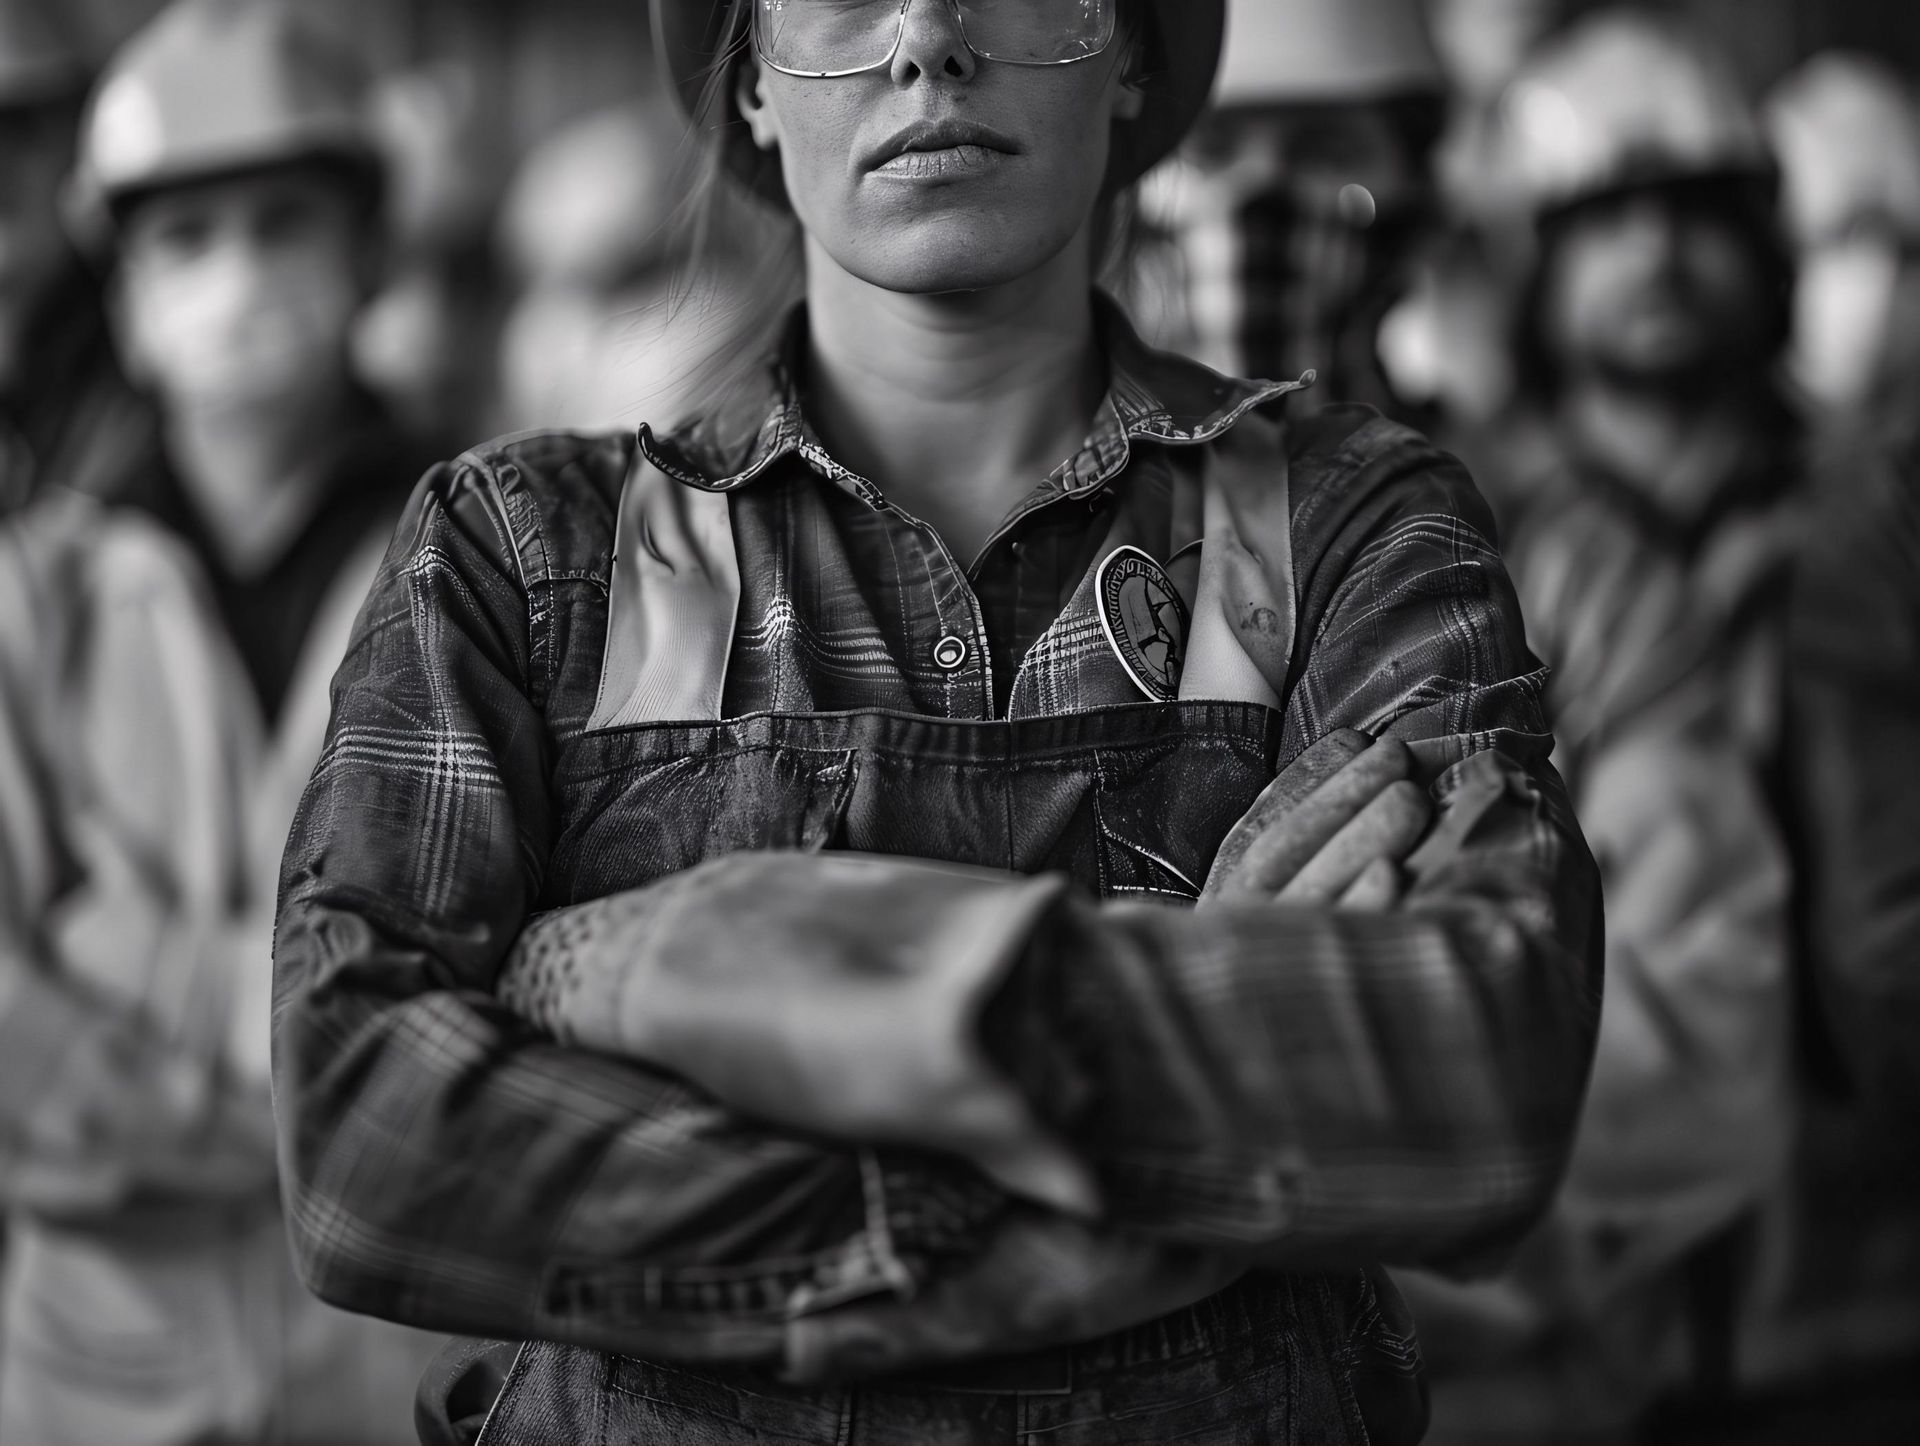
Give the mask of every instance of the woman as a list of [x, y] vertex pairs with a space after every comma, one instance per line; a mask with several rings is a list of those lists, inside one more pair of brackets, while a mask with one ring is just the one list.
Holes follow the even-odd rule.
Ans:
[[424, 481], [367, 607], [285, 869], [276, 990], [277, 1074], [294, 1234], [311, 1286], [334, 1303], [451, 1331], [528, 1340], [488, 1421], [487, 1442], [763, 1441], [1415, 1440], [1422, 1426], [1417, 1350], [1378, 1264], [1470, 1264], [1516, 1239], [1548, 1198], [1562, 1163], [1593, 1039], [1598, 894], [1537, 711], [1541, 679], [1469, 479], [1416, 436], [1357, 409], [1290, 424], [1284, 385], [1236, 382], [1144, 349], [1091, 285], [1096, 232], [1119, 192], [1176, 143], [1207, 96], [1223, 7], [1191, 0], [659, 6], [663, 48], [737, 175], [792, 210], [803, 238], [807, 294], [773, 360], [676, 436], [542, 436], [471, 454]]

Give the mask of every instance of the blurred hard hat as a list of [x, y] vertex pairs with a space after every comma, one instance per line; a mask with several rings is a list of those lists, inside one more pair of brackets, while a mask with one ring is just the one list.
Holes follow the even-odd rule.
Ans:
[[569, 282], [595, 288], [620, 284], [662, 251], [674, 201], [674, 173], [687, 123], [663, 96], [595, 113], [565, 128], [535, 147], [520, 164], [501, 209], [500, 238], [505, 255], [520, 277], [539, 282]]
[[1920, 239], [1920, 105], [1896, 72], [1867, 56], [1829, 53], [1814, 57], [1782, 81], [1768, 99], [1764, 117], [1782, 168], [1784, 215], [1797, 246], [1808, 248], [1843, 239], [1861, 225], [1879, 226], [1899, 237]]
[[249, 0], [178, 0], [111, 58], [91, 99], [83, 122], [76, 184], [81, 204], [102, 209], [139, 192], [277, 164], [326, 159], [364, 168], [370, 180], [379, 174], [379, 158], [365, 112], [365, 78], [354, 57], [307, 24], [287, 5]]
[[[1131, 185], [1178, 146], [1206, 107], [1220, 59], [1226, 0], [1142, 0], [1153, 55], [1142, 83], [1146, 101], [1138, 118], [1115, 122], [1108, 179], [1117, 186]], [[779, 158], [755, 149], [735, 109], [725, 74], [709, 106], [708, 82], [749, 50], [743, 43], [751, 5], [720, 0], [651, 0], [656, 48], [684, 112], [724, 145], [729, 170], [758, 196], [785, 206], [785, 190]]]
[[86, 89], [90, 69], [85, 53], [63, 18], [58, 18], [54, 0], [0, 0], [0, 109], [19, 109], [49, 104], [76, 96]]
[[1535, 215], [1634, 187], [1720, 176], [1772, 177], [1774, 164], [1758, 119], [1729, 68], [1684, 29], [1644, 14], [1625, 10], [1602, 12], [1578, 23], [1542, 48], [1517, 74], [1503, 102], [1507, 180], [1517, 198]]
[[1225, 53], [1213, 96], [1217, 105], [1362, 101], [1445, 93], [1446, 83], [1420, 0], [1228, 0]]

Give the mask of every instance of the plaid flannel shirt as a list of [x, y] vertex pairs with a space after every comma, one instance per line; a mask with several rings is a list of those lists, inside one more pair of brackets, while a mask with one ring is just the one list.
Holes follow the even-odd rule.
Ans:
[[[729, 492], [743, 587], [725, 713], [893, 709], [974, 720], [999, 716], [992, 660], [1021, 650], [1060, 608], [1119, 511], [1157, 506], [1158, 477], [1281, 393], [1146, 351], [1116, 315], [1102, 312], [1111, 388], [1088, 442], [1017, 508], [971, 570], [824, 452], [805, 423], [789, 357], [684, 436], [526, 437], [435, 470], [416, 492], [337, 682], [335, 723], [286, 855], [276, 962], [276, 1078], [290, 1223], [308, 1283], [335, 1303], [446, 1330], [562, 1340], [658, 1358], [766, 1358], [793, 1310], [917, 1284], [972, 1253], [1003, 1203], [962, 1166], [790, 1136], [737, 1117], [670, 1076], [558, 1043], [495, 997], [502, 966], [531, 915], [578, 901], [548, 871], [558, 830], [549, 770], [592, 717], [606, 639], [616, 506], [637, 446], [686, 484]], [[1133, 1158], [1113, 1197], [1117, 1224], [1244, 1253], [1273, 1268], [1460, 1258], [1509, 1245], [1545, 1205], [1561, 1172], [1591, 1052], [1597, 1007], [1598, 895], [1594, 870], [1548, 758], [1541, 686], [1484, 507], [1460, 467], [1409, 431], [1352, 408], [1287, 427], [1299, 634], [1282, 727], [1282, 761], [1341, 726], [1404, 737], [1420, 760], [1457, 847], [1394, 916], [1275, 907], [1196, 913], [1064, 895], [1016, 973], [1036, 1057], [1070, 1052], [1095, 1081], [1089, 1110], [1043, 1098], [1089, 1151]], [[937, 641], [953, 630], [976, 643], [957, 670], [934, 662]]]

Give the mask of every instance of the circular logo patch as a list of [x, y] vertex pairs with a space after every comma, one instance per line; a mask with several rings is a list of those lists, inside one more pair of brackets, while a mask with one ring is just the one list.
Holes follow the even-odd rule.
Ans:
[[1167, 703], [1177, 696], [1189, 625], [1186, 606], [1166, 571], [1146, 553], [1128, 545], [1115, 550], [1099, 567], [1097, 593], [1101, 621], [1110, 645], [1134, 683], [1151, 699]]

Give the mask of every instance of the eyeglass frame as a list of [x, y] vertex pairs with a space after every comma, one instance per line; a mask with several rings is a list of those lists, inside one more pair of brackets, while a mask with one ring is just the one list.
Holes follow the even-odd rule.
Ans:
[[[750, 0], [752, 7], [751, 38], [756, 57], [770, 68], [782, 74], [805, 79], [845, 78], [884, 69], [893, 63], [904, 40], [907, 15], [916, 0], [900, 0], [895, 39], [884, 57], [873, 63], [845, 70], [827, 71], [800, 70], [779, 64], [770, 57], [762, 43], [760, 20], [763, 0]], [[959, 33], [970, 54], [979, 60], [1032, 68], [1060, 67], [1094, 59], [1110, 50], [1118, 31], [1118, 6], [1115, 0], [1107, 0], [1108, 30], [1099, 48], [1060, 60], [1011, 60], [983, 54], [975, 48], [967, 32], [960, 0], [931, 0], [937, 4], [944, 4], [953, 16]]]

